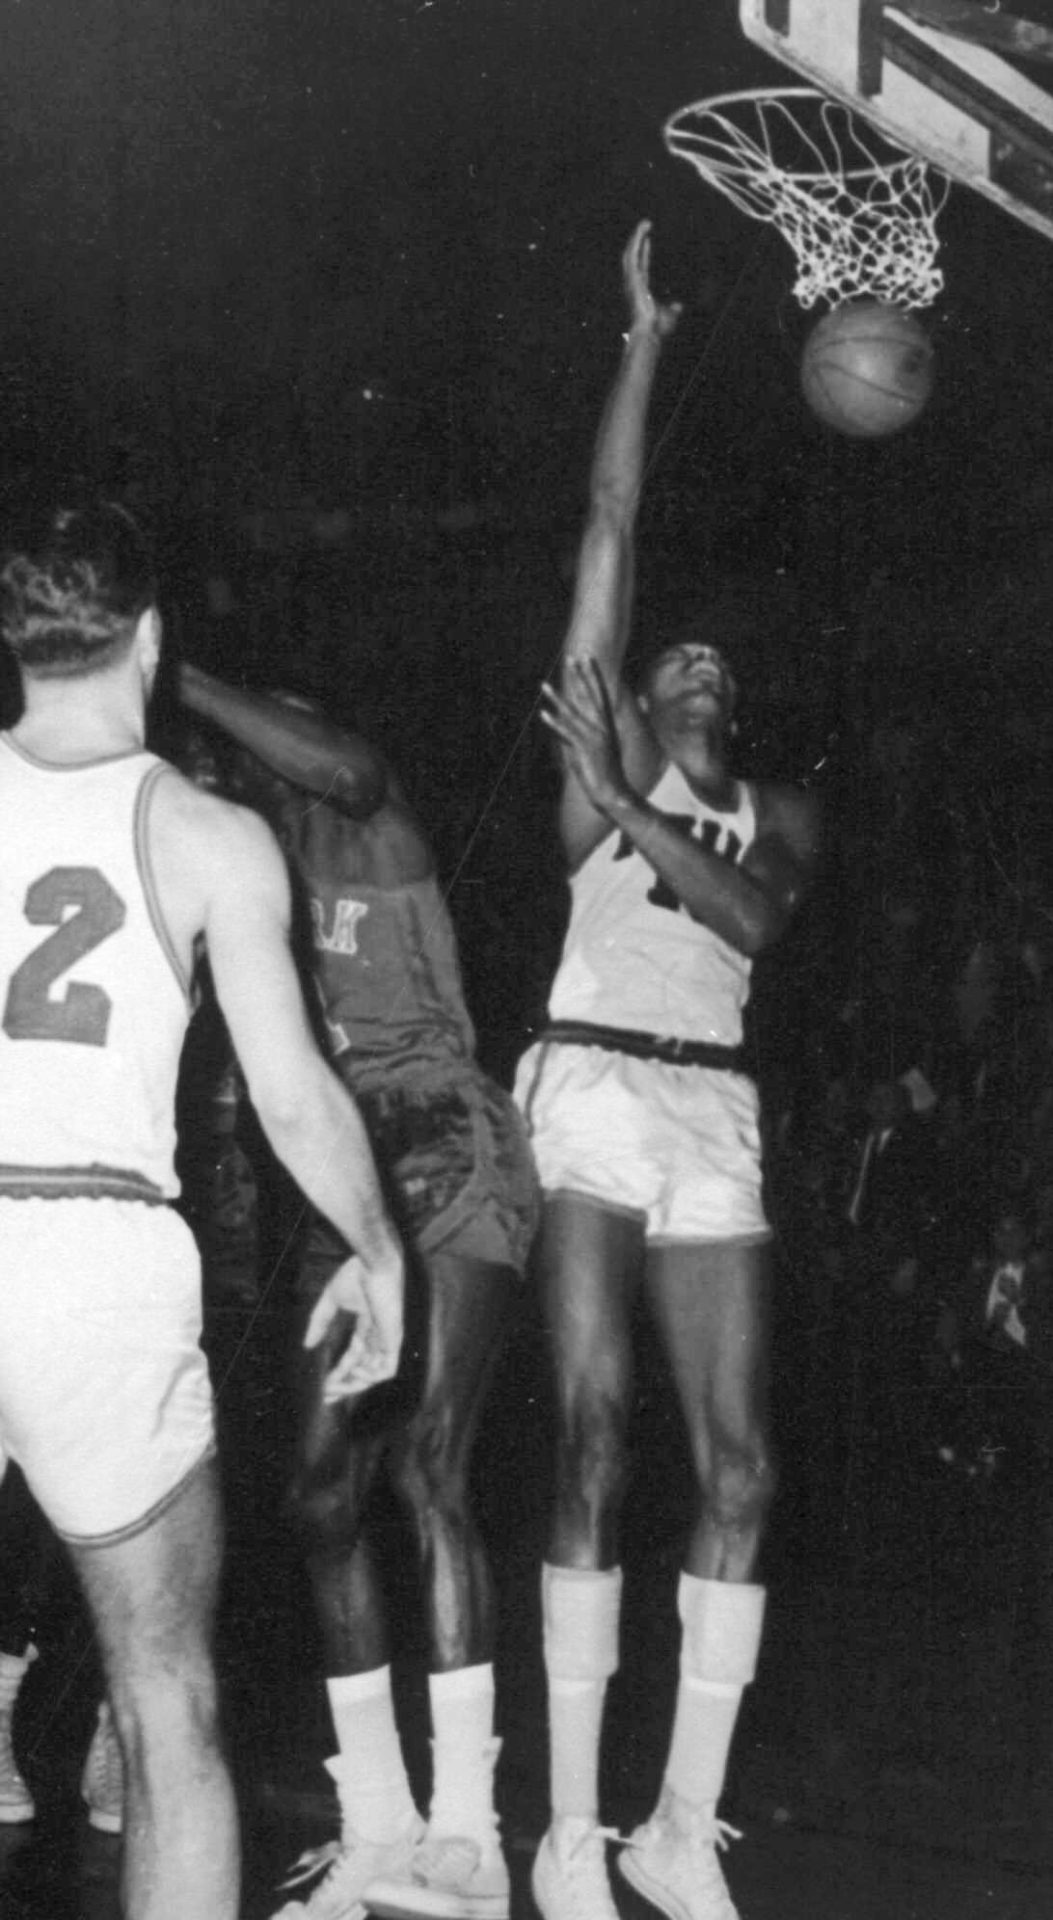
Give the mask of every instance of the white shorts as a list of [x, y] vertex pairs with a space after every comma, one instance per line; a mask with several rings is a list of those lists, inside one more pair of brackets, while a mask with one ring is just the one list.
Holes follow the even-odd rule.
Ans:
[[755, 1086], [746, 1076], [716, 1068], [672, 1065], [578, 1044], [544, 1040], [529, 1050], [518, 1066], [514, 1095], [526, 1119], [544, 1192], [583, 1195], [614, 1211], [644, 1218], [648, 1242], [759, 1243], [771, 1237], [762, 1204], [758, 1099]]
[[95, 1198], [0, 1200], [0, 1468], [15, 1459], [51, 1525], [68, 1540], [98, 1544], [136, 1532], [156, 1516], [214, 1447], [213, 1403], [207, 1364], [201, 1346], [201, 1269], [193, 1236], [183, 1220], [169, 1207]]

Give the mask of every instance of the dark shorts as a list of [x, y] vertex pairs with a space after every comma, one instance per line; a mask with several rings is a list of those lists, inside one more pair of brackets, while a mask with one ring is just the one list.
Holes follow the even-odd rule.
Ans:
[[[510, 1096], [482, 1073], [451, 1078], [397, 1082], [381, 1090], [362, 1092], [349, 1072], [347, 1079], [363, 1117], [397, 1225], [405, 1241], [425, 1259], [438, 1254], [524, 1271], [539, 1218], [539, 1188], [525, 1126]], [[322, 1217], [314, 1216], [301, 1264], [297, 1291], [314, 1298], [348, 1250], [341, 1237]]]

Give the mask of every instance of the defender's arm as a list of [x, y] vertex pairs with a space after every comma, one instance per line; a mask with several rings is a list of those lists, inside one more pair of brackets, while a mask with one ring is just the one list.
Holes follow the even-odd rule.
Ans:
[[384, 757], [359, 735], [349, 734], [310, 710], [285, 705], [264, 695], [232, 687], [196, 667], [184, 662], [179, 673], [180, 697], [185, 706], [229, 735], [283, 779], [316, 795], [353, 819], [370, 819], [389, 795], [390, 776]]

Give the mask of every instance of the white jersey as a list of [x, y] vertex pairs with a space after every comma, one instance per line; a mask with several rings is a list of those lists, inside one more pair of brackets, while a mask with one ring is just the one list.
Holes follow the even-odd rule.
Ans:
[[137, 752], [81, 766], [58, 766], [36, 760], [6, 735], [0, 735], [0, 1159], [0, 1194], [100, 1194], [156, 1200], [179, 1192], [174, 1169], [176, 1075], [189, 1012], [189, 993], [156, 900], [146, 843], [150, 795], [164, 764], [152, 754]]
[[[726, 1046], [741, 1044], [742, 1012], [749, 995], [751, 963], [716, 933], [695, 921], [623, 833], [612, 832], [593, 850], [571, 878], [571, 917], [549, 1003], [550, 1019], [577, 1021]], [[738, 862], [756, 837], [756, 811], [750, 787], [738, 782], [733, 810], [718, 811], [696, 795], [679, 769], [670, 763], [648, 797], [649, 804], [680, 825], [685, 833], [721, 859]]]

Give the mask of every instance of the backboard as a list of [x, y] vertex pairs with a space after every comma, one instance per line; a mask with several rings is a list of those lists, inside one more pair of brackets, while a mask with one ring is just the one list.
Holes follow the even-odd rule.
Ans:
[[975, 0], [803, 0], [740, 0], [740, 17], [745, 36], [814, 85], [878, 127], [886, 138], [994, 201], [1019, 220], [1053, 238], [1053, 30], [1033, 20], [1011, 17], [1013, 0], [988, 8]]

